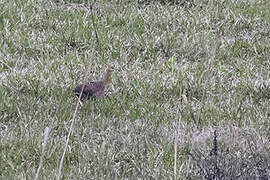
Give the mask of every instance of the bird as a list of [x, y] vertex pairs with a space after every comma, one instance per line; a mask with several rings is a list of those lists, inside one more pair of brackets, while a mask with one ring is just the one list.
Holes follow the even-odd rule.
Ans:
[[103, 81], [90, 82], [83, 84], [81, 84], [77, 85], [73, 91], [74, 92], [76, 96], [80, 97], [80, 101], [82, 101], [82, 102], [89, 99], [95, 99], [99, 97], [103, 97], [106, 95], [105, 91], [109, 83], [110, 78], [111, 74], [114, 70], [112, 66], [109, 66], [106, 71], [105, 77]]

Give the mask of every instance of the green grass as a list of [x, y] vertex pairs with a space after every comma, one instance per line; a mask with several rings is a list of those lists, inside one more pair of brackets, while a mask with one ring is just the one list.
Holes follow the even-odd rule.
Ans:
[[[270, 3], [266, 1], [208, 1], [204, 0], [158, 1], [151, 0], [129, 1], [114, 1], [98, 0], [92, 5], [86, 1], [1, 0], [0, 8], [0, 179], [33, 179], [36, 174], [42, 154], [42, 146], [45, 127], [49, 127], [50, 131], [43, 161], [43, 167], [38, 175], [40, 179], [56, 178], [61, 158], [63, 154], [67, 137], [74, 117], [74, 123], [64, 159], [61, 175], [62, 179], [209, 179], [257, 179], [270, 178], [269, 140], [270, 96], [270, 60], [270, 18], [269, 13]], [[100, 80], [109, 64], [115, 68], [109, 88], [110, 96], [79, 107], [75, 114], [77, 99], [72, 92], [76, 84], [92, 80]], [[214, 158], [209, 155], [213, 147], [215, 129], [217, 133], [217, 143], [218, 155]], [[95, 107], [93, 114], [90, 110], [93, 103]]]

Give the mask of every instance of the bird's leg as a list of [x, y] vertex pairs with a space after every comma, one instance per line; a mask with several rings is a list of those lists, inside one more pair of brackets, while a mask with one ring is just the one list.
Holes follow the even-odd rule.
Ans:
[[88, 100], [88, 107], [90, 111], [91, 116], [93, 119], [94, 115], [94, 101], [90, 100]]
[[91, 105], [91, 115], [93, 119], [94, 117], [94, 109], [95, 105], [94, 107], [94, 101]]

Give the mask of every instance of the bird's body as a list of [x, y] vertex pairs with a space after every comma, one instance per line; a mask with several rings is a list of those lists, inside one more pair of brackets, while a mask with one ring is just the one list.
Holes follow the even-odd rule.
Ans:
[[81, 92], [82, 90], [81, 100], [83, 100], [93, 98], [100, 97], [105, 95], [105, 86], [102, 80], [98, 82], [92, 82], [84, 84], [81, 84], [75, 87], [74, 92], [79, 98]]
[[81, 93], [81, 97], [80, 100], [83, 101], [87, 99], [94, 99], [98, 97], [102, 97], [106, 95], [105, 94], [106, 86], [108, 85], [110, 76], [113, 70], [110, 66], [107, 70], [106, 75], [104, 81], [90, 82], [85, 84], [81, 84], [77, 86], [76, 87], [73, 92], [74, 92], [79, 98]]

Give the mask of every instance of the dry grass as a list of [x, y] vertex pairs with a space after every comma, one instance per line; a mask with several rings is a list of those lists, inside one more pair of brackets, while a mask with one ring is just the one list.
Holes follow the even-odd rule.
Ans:
[[[269, 166], [269, 66], [270, 49], [269, 44], [269, 14], [270, 4], [266, 1], [176, 1], [97, 1], [93, 4], [76, 1], [4, 1], [0, 5], [0, 138], [0, 179], [32, 179], [36, 177], [43, 179], [112, 179], [215, 179], [266, 179], [270, 177]], [[111, 64], [115, 67], [110, 88], [110, 96], [96, 101], [93, 114], [90, 103], [78, 107], [77, 99], [72, 92], [76, 84], [101, 78], [106, 67]], [[44, 141], [43, 132], [47, 126], [50, 130], [50, 136]]]

